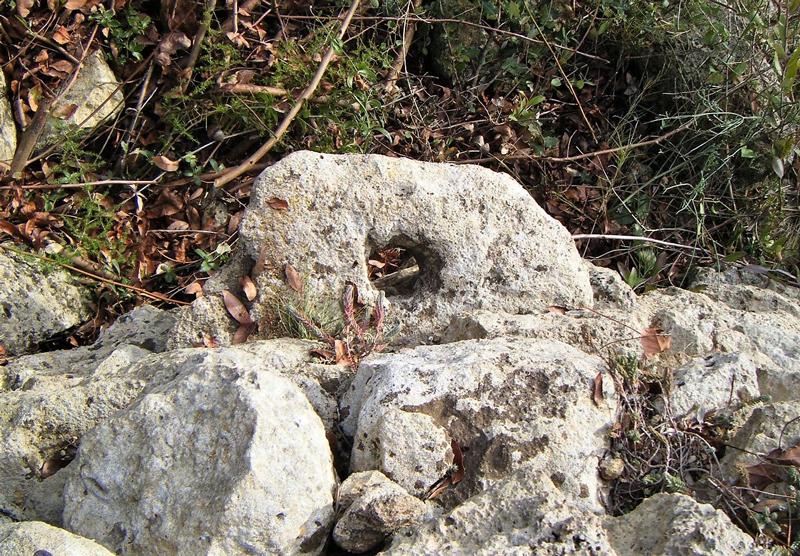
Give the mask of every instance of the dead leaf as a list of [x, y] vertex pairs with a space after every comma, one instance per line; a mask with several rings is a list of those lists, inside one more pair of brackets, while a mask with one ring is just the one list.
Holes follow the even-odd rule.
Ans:
[[87, 4], [87, 0], [68, 0], [64, 7], [69, 11], [76, 10], [83, 8]]
[[285, 267], [285, 271], [287, 282], [291, 289], [292, 289], [302, 296], [303, 290], [303, 285], [302, 280], [299, 274], [293, 265], [287, 263]]
[[218, 342], [215, 339], [210, 333], [204, 333], [203, 338], [203, 346], [209, 348], [218, 348], [219, 346]]
[[184, 288], [185, 293], [190, 295], [193, 294], [197, 297], [202, 297], [203, 295], [202, 285], [198, 282], [193, 282]]
[[52, 116], [58, 119], [63, 120], [67, 120], [73, 116], [78, 107], [77, 104], [72, 103], [70, 104], [60, 104], [55, 107], [51, 112]]
[[603, 378], [602, 371], [596, 375], [594, 381], [594, 385], [593, 400], [595, 404], [599, 406], [604, 400], [603, 389]]
[[349, 364], [349, 360], [346, 346], [343, 341], [337, 339], [334, 341], [335, 357], [335, 364], [340, 365], [345, 365], [345, 366]]
[[166, 172], [173, 172], [178, 170], [179, 166], [179, 161], [173, 161], [163, 155], [158, 155], [153, 157], [153, 163], [160, 169]]
[[255, 264], [251, 272], [251, 276], [254, 278], [261, 274], [265, 269], [266, 261], [267, 245], [263, 245], [260, 251], [258, 259]]
[[244, 276], [239, 279], [239, 283], [242, 287], [246, 297], [247, 297], [248, 301], [253, 301], [257, 295], [257, 288], [255, 284], [252, 279], [248, 276]]
[[276, 197], [272, 197], [266, 202], [270, 207], [276, 210], [288, 210], [289, 206], [287, 201]]
[[41, 478], [45, 479], [53, 475], [60, 470], [66, 467], [72, 460], [70, 459], [66, 460], [53, 458], [46, 461], [43, 465], [41, 471]]
[[238, 298], [228, 290], [223, 290], [222, 293], [223, 299], [226, 307], [231, 316], [238, 322], [243, 325], [249, 325], [253, 323], [248, 311], [246, 308]]
[[548, 306], [546, 309], [550, 312], [559, 314], [563, 314], [562, 315], [566, 313], [567, 309], [566, 307], [556, 306], [552, 305], [554, 306]]
[[640, 338], [640, 342], [648, 359], [652, 358], [664, 351], [669, 349], [671, 341], [669, 336], [664, 334], [662, 329], [657, 328], [645, 328], [641, 337]]
[[62, 26], [58, 26], [54, 31], [52, 37], [54, 41], [61, 45], [68, 44], [72, 40], [68, 29]]
[[245, 343], [256, 327], [256, 323], [252, 323], [248, 324], [241, 324], [234, 334], [232, 341], [232, 344], [240, 344]]
[[25, 18], [29, 15], [30, 11], [34, 4], [36, 0], [19, 0], [16, 2], [17, 12], [20, 17]]

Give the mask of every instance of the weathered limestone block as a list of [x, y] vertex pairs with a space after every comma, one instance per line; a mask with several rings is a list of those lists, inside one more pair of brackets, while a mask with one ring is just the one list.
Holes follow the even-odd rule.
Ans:
[[411, 493], [420, 496], [447, 471], [453, 460], [450, 438], [465, 446], [464, 462], [467, 472], [463, 481], [439, 498], [450, 507], [511, 474], [518, 466], [532, 460], [558, 483], [562, 491], [599, 512], [601, 491], [596, 467], [607, 442], [606, 431], [613, 422], [616, 399], [610, 380], [604, 381], [605, 401], [598, 406], [592, 402], [594, 378], [606, 368], [601, 359], [582, 353], [561, 342], [518, 339], [500, 339], [485, 341], [467, 341], [435, 346], [422, 346], [364, 360], [342, 403], [343, 430], [353, 437], [352, 471], [379, 469]]
[[0, 556], [32, 556], [40, 551], [45, 551], [53, 556], [115, 556], [110, 551], [93, 541], [41, 522], [32, 521], [0, 525]]
[[618, 517], [606, 517], [603, 521], [611, 545], [618, 556], [655, 556], [666, 555], [697, 556], [725, 556], [734, 554], [744, 556], [766, 555], [766, 552], [754, 546], [753, 539], [736, 527], [724, 513], [707, 504], [701, 504], [686, 495], [659, 493], [645, 500], [631, 513]]
[[89, 290], [79, 285], [65, 272], [58, 270], [48, 273], [42, 271], [36, 264], [27, 262], [17, 255], [9, 256], [6, 251], [0, 250], [0, 282], [3, 286], [0, 290], [0, 342], [9, 354], [22, 354], [30, 351], [39, 343], [82, 323], [91, 316]]
[[288, 380], [267, 370], [248, 369], [243, 356], [219, 350], [215, 365], [185, 366], [182, 373], [173, 381], [156, 388], [85, 435], [74, 463], [78, 471], [66, 482], [64, 521], [67, 529], [94, 539], [121, 556], [162, 554], [181, 555], [320, 554], [332, 523], [336, 480], [323, 424], [301, 391]]
[[[508, 176], [477, 167], [425, 163], [379, 156], [331, 155], [298, 151], [265, 170], [254, 185], [252, 198], [240, 227], [240, 242], [254, 262], [264, 246], [266, 271], [258, 277], [259, 297], [251, 313], [262, 315], [278, 293], [287, 292], [283, 272], [287, 262], [297, 269], [314, 295], [339, 299], [346, 281], [354, 282], [366, 303], [373, 303], [378, 293], [368, 278], [368, 258], [374, 250], [392, 247], [404, 248], [413, 255], [420, 269], [417, 279], [403, 291], [386, 290], [392, 313], [404, 323], [403, 342], [416, 343], [440, 332], [453, 315], [480, 308], [514, 313], [535, 311], [550, 305], [581, 306], [593, 303], [588, 269], [582, 262], [566, 229], [545, 213], [519, 184]], [[274, 197], [289, 203], [286, 210], [275, 209], [269, 204]]]
[[339, 495], [339, 503], [344, 510], [333, 531], [333, 538], [337, 545], [351, 553], [364, 553], [376, 547], [388, 536], [400, 529], [419, 521], [425, 512], [425, 504], [378, 471], [354, 473], [342, 483]]

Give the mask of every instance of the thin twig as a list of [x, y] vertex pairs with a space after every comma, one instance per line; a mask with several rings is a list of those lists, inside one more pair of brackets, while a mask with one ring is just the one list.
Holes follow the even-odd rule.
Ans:
[[37, 184], [27, 185], [5, 186], [0, 186], [0, 190], [10, 190], [14, 189], [29, 190], [41, 190], [66, 189], [79, 189], [87, 186], [110, 185], [150, 185], [158, 183], [152, 180], [100, 180], [81, 183], [57, 184]]
[[496, 157], [487, 157], [476, 159], [472, 159], [449, 161], [449, 163], [456, 164], [481, 163], [499, 161], [524, 159], [535, 160], [540, 160], [550, 162], [572, 162], [607, 154], [612, 154], [630, 149], [634, 149], [657, 144], [680, 132], [684, 131], [693, 125], [694, 121], [689, 121], [681, 126], [663, 135], [653, 139], [630, 144], [624, 146], [601, 150], [568, 157], [554, 157], [531, 154], [518, 154]]
[[194, 68], [198, 60], [202, 44], [211, 22], [214, 10], [216, 6], [216, 0], [206, 0], [202, 22], [196, 34], [188, 60], [186, 68], [180, 73], [183, 80], [180, 86], [181, 94], [185, 92], [191, 80]]
[[135, 286], [108, 279], [88, 271], [33, 253], [18, 250], [5, 245], [0, 244], [0, 249], [7, 250], [25, 256], [30, 256], [87, 276], [97, 281], [106, 283], [134, 291], [145, 297], [178, 305], [190, 305], [190, 303], [185, 301], [175, 300], [161, 294], [148, 291], [142, 288]]
[[536, 17], [531, 19], [544, 42], [550, 52], [557, 67], [564, 80], [564, 84], [567, 86], [577, 105], [584, 121], [587, 125], [594, 141], [597, 142], [597, 137], [591, 124], [574, 89], [555, 52], [550, 43], [545, 37], [543, 32], [536, 20]]
[[702, 251], [708, 253], [708, 250], [700, 247], [697, 247], [660, 240], [652, 238], [638, 236], [624, 235], [596, 234], [576, 234], [571, 237], [575, 240], [582, 239], [597, 239], [620, 240], [632, 240], [646, 242], [664, 246], [698, 251]]
[[[403, 15], [405, 16], [356, 16], [351, 19], [358, 21], [378, 20], [381, 21], [402, 21], [407, 19], [428, 24], [441, 23], [454, 23], [477, 28], [503, 35], [513, 37], [528, 42], [536, 44], [546, 44], [541, 40], [532, 38], [522, 34], [478, 23], [466, 21], [455, 18], [427, 18], [416, 15], [412, 16]], [[558, 44], [553, 44], [554, 47], [565, 50], [584, 57], [600, 61], [604, 63], [610, 63], [607, 59], [594, 55], [585, 53], [573, 48]], [[285, 19], [306, 20], [315, 20], [336, 19], [332, 17], [293, 15], [284, 15], [278, 16]]]
[[[312, 96], [325, 72], [334, 54], [334, 49], [331, 45], [322, 60], [310, 84], [296, 102], [291, 110], [286, 115], [273, 136], [255, 153], [244, 162], [221, 177], [216, 179], [214, 183], [215, 187], [220, 187], [246, 172], [255, 164], [259, 162], [278, 142], [288, 129], [291, 123], [300, 111], [304, 102]], [[341, 41], [360, 1], [353, 0], [337, 35], [337, 40]]]
[[[416, 28], [416, 23], [408, 21], [404, 21], [404, 33], [402, 42], [400, 49], [395, 58], [385, 82], [385, 87], [388, 91], [393, 89], [400, 73], [405, 65], [408, 51], [413, 40]], [[414, 0], [411, 6], [415, 12], [422, 5], [422, 0]]]

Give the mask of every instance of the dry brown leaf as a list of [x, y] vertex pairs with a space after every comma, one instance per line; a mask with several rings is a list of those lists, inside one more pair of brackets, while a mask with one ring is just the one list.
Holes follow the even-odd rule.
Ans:
[[35, 3], [35, 0], [19, 0], [16, 2], [17, 12], [20, 17], [25, 18], [29, 15], [31, 9]]
[[58, 26], [54, 31], [52, 37], [54, 41], [61, 45], [67, 44], [71, 41], [71, 37], [68, 29], [62, 26]]
[[68, 0], [64, 7], [68, 10], [77, 10], [83, 8], [87, 4], [87, 0]]
[[219, 345], [215, 338], [209, 333], [204, 333], [203, 338], [203, 346], [209, 348], [218, 348]]
[[167, 172], [173, 172], [178, 170], [179, 166], [179, 161], [173, 161], [163, 155], [158, 155], [153, 158], [153, 163], [160, 169]]
[[248, 311], [241, 301], [233, 294], [227, 290], [222, 291], [223, 300], [227, 310], [234, 319], [241, 324], [248, 325], [253, 323]]
[[289, 206], [287, 201], [276, 197], [272, 197], [266, 202], [270, 207], [276, 210], [288, 210]]
[[346, 344], [340, 340], [334, 340], [335, 358], [335, 363], [338, 365], [348, 365], [349, 361]]
[[254, 278], [261, 274], [265, 269], [266, 258], [267, 252], [267, 245], [263, 245], [260, 251], [258, 259], [255, 264], [251, 272], [251, 276]]
[[63, 120], [67, 120], [73, 116], [79, 105], [72, 103], [68, 104], [60, 104], [55, 107], [52, 111], [52, 116], [58, 119]]
[[594, 381], [594, 385], [593, 400], [596, 405], [600, 405], [604, 401], [603, 388], [603, 378], [602, 371], [596, 375]]
[[234, 334], [232, 341], [232, 344], [240, 344], [245, 343], [256, 327], [256, 323], [252, 323], [248, 324], [241, 324]]
[[198, 282], [193, 282], [184, 288], [185, 293], [190, 295], [193, 294], [197, 297], [202, 297], [203, 295], [202, 285]]
[[641, 337], [640, 338], [640, 342], [648, 359], [652, 358], [670, 348], [670, 337], [662, 332], [663, 330], [656, 328], [645, 328]]
[[552, 305], [554, 306], [548, 306], [546, 309], [550, 312], [560, 314], [565, 314], [567, 310], [565, 307], [558, 306]]
[[298, 272], [292, 264], [287, 263], [285, 267], [285, 271], [287, 282], [291, 289], [292, 289], [302, 296], [303, 290], [303, 285], [302, 280]]
[[253, 301], [257, 295], [257, 288], [255, 284], [249, 276], [244, 276], [240, 278], [239, 282], [242, 287], [246, 297], [247, 297], [248, 301]]

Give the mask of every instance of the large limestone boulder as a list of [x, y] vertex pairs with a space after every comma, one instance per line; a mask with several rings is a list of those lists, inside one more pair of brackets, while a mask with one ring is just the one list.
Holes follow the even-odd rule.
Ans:
[[65, 272], [58, 270], [45, 272], [35, 264], [26, 261], [16, 255], [8, 255], [5, 250], [0, 250], [0, 282], [3, 286], [0, 290], [0, 342], [9, 354], [22, 354], [30, 351], [39, 343], [82, 323], [91, 316], [89, 290], [78, 284]]
[[248, 369], [243, 357], [221, 351], [216, 356], [216, 363], [188, 368], [171, 382], [150, 390], [146, 395], [84, 435], [75, 463], [76, 473], [68, 479], [65, 494], [64, 522], [67, 529], [95, 540], [121, 556], [162, 554], [181, 555], [320, 554], [333, 519], [333, 495], [337, 484], [324, 426], [301, 391], [287, 379], [266, 370]]
[[346, 281], [354, 282], [366, 303], [374, 303], [378, 291], [368, 278], [368, 259], [375, 250], [394, 247], [405, 249], [414, 257], [420, 272], [405, 289], [385, 288], [392, 312], [403, 324], [403, 342], [415, 344], [441, 332], [453, 315], [480, 308], [514, 313], [535, 311], [551, 305], [579, 306], [593, 303], [589, 275], [567, 231], [539, 207], [522, 186], [508, 176], [479, 167], [424, 163], [380, 156], [335, 155], [298, 151], [267, 169], [254, 184], [252, 198], [240, 227], [240, 242], [253, 263], [264, 249], [265, 272], [258, 276], [259, 296], [251, 313], [261, 317], [286, 292], [284, 268], [290, 262], [305, 280], [307, 289], [316, 296], [340, 299]]
[[0, 525], [0, 556], [37, 556], [47, 554], [61, 556], [113, 556], [113, 553], [95, 542], [42, 522], [25, 522]]
[[604, 380], [605, 400], [598, 405], [593, 400], [594, 379], [606, 370], [605, 362], [557, 341], [498, 339], [489, 341], [466, 341], [436, 346], [424, 346], [375, 357], [363, 362], [342, 403], [343, 428], [353, 439], [351, 471], [380, 470], [414, 495], [423, 496], [432, 484], [443, 477], [453, 462], [451, 439], [464, 447], [465, 479], [440, 499], [451, 507], [510, 475], [520, 465], [532, 461], [558, 484], [558, 488], [587, 507], [600, 511], [602, 494], [596, 469], [607, 443], [607, 432], [614, 420], [615, 398], [611, 380]]

